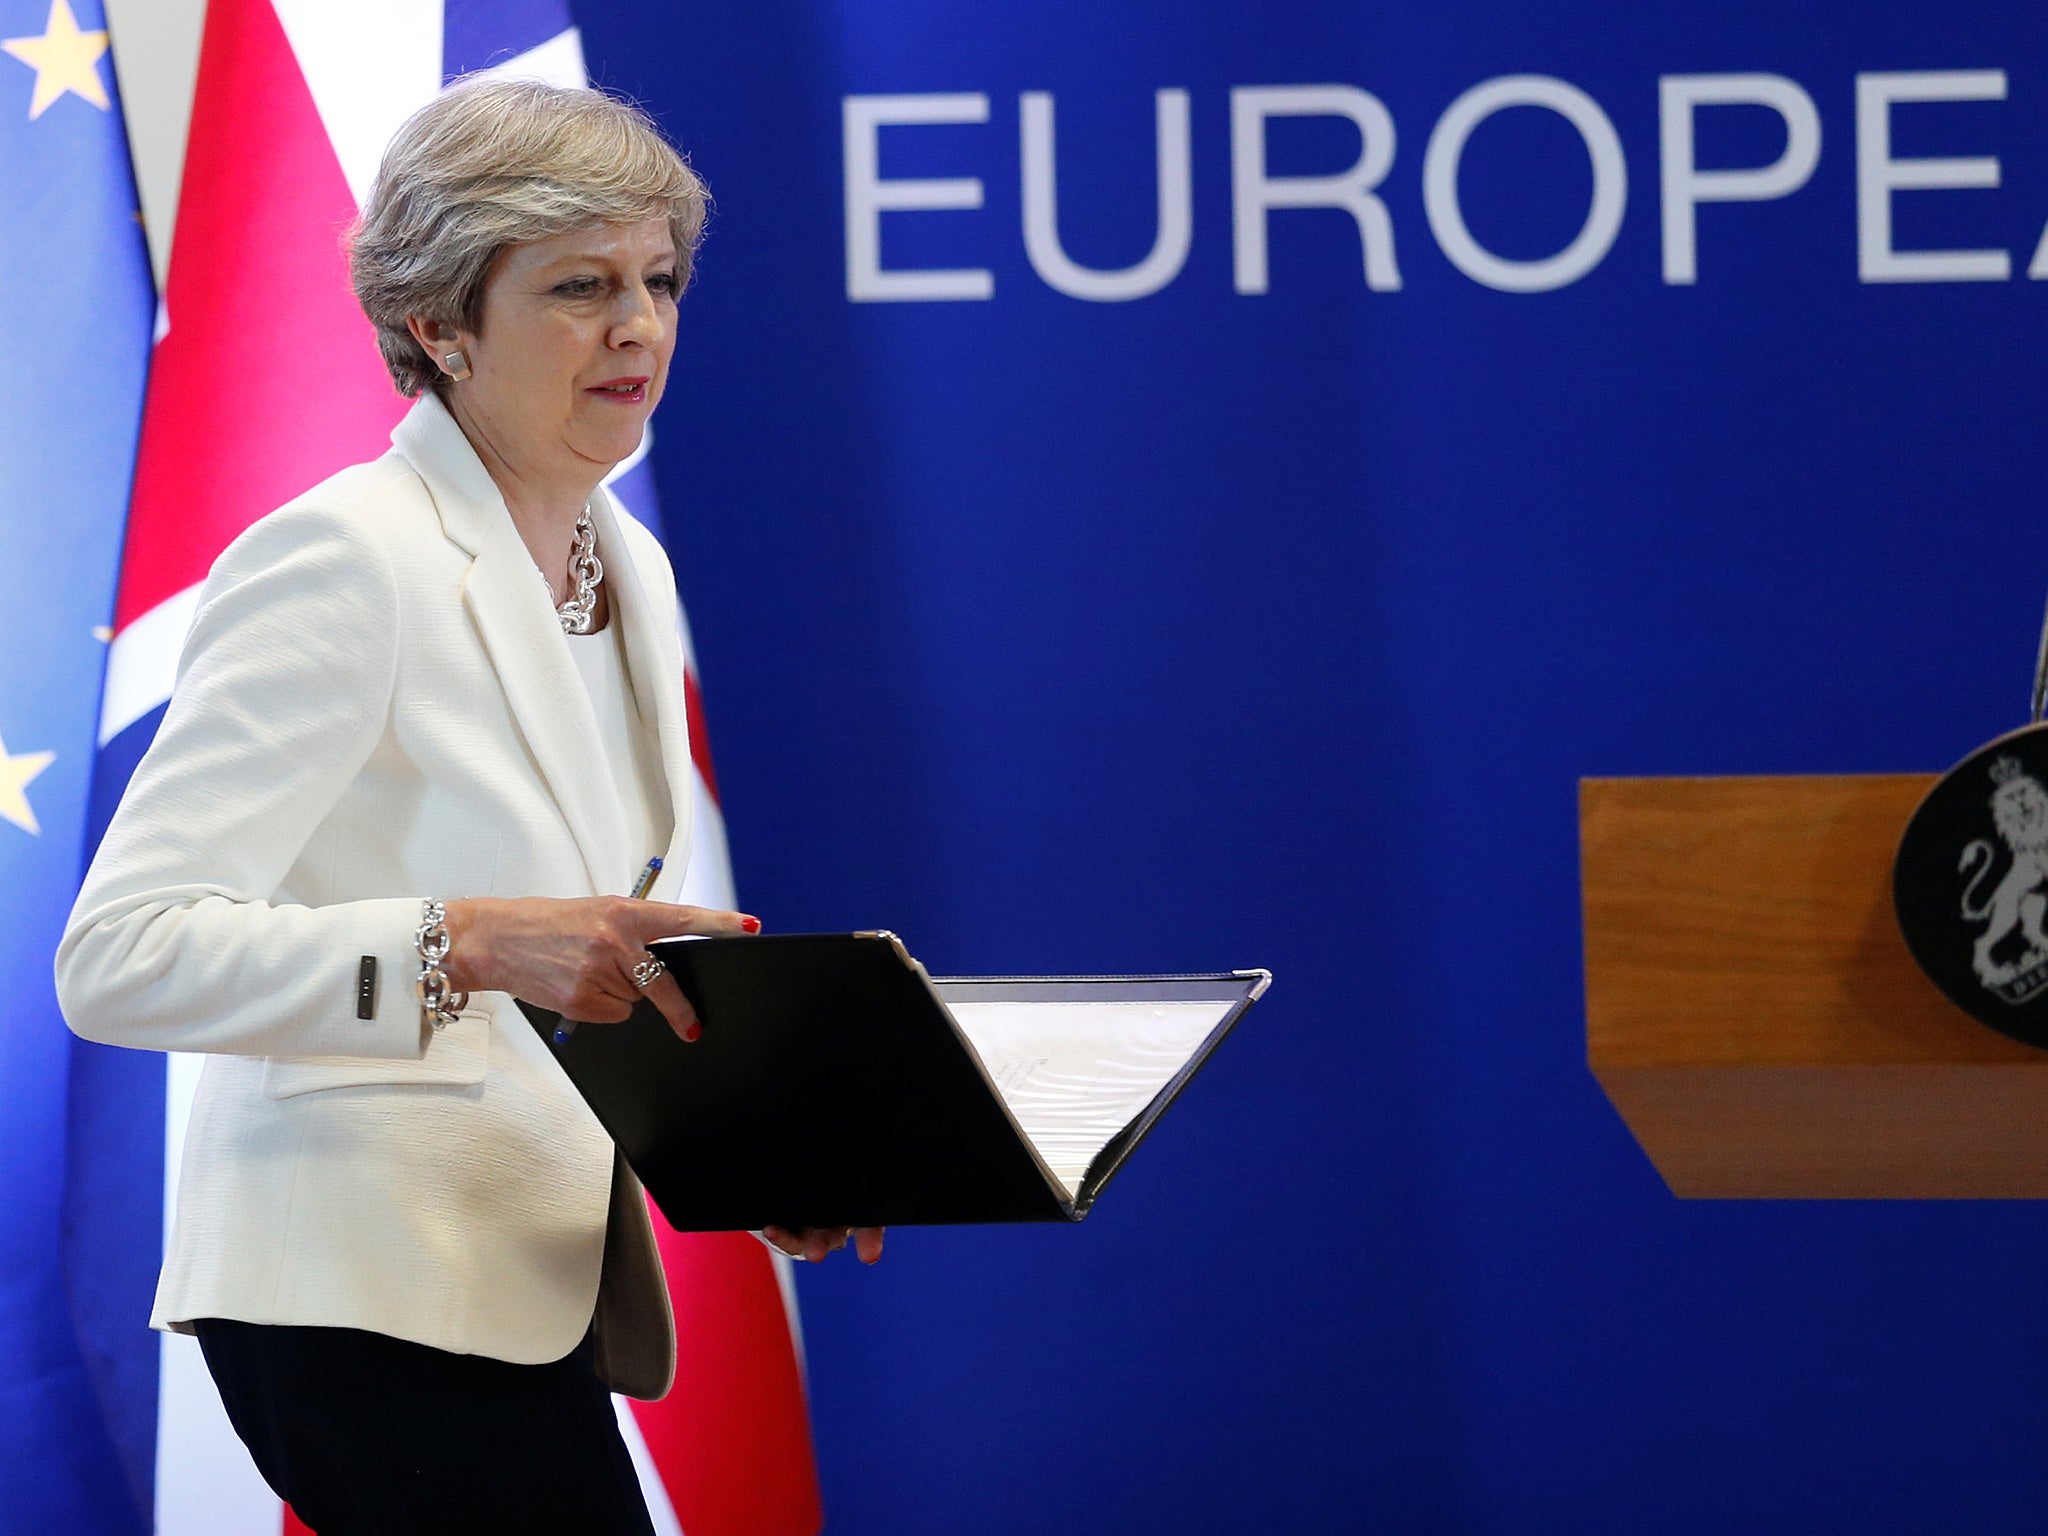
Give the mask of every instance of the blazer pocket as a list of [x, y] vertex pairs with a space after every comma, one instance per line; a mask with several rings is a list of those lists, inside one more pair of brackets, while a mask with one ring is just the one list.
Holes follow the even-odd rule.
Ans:
[[465, 1010], [456, 1020], [432, 1036], [422, 1057], [415, 1059], [352, 1057], [267, 1057], [261, 1082], [264, 1096], [274, 1100], [342, 1088], [437, 1086], [475, 1086], [484, 1080], [488, 1059], [491, 1011], [481, 1005]]

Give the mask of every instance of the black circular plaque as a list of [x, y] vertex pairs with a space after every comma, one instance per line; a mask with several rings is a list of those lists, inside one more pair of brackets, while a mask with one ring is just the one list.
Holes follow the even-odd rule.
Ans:
[[2033, 1046], [2048, 1048], [2048, 724], [2036, 724], [2002, 737], [1979, 749], [1935, 784], [1909, 820], [1895, 859], [1893, 886], [1897, 918], [1908, 949], [1929, 978], [1959, 1007], [1999, 1032]]

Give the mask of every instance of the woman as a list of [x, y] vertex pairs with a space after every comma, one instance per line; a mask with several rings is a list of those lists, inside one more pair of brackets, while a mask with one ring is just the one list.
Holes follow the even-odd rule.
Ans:
[[[700, 1026], [645, 944], [661, 935], [757, 932], [752, 917], [623, 896], [656, 852], [669, 892], [688, 862], [690, 769], [673, 579], [657, 541], [617, 510], [598, 482], [635, 448], [664, 385], [704, 205], [703, 186], [641, 113], [605, 95], [520, 82], [474, 82], [450, 90], [410, 119], [391, 144], [352, 245], [354, 284], [398, 389], [417, 400], [382, 459], [346, 470], [260, 521], [224, 553], [208, 580], [164, 722], [93, 862], [57, 959], [60, 996], [74, 1031], [116, 1045], [206, 1052], [153, 1326], [197, 1333], [232, 1419], [271, 1485], [317, 1530], [649, 1530], [605, 1389], [659, 1397], [673, 1373], [673, 1327], [643, 1196], [513, 999], [596, 1023], [621, 1021], [644, 993], [687, 1040]], [[850, 1233], [767, 1230], [782, 1252], [820, 1260]], [[880, 1232], [853, 1233], [864, 1261], [879, 1256]]]

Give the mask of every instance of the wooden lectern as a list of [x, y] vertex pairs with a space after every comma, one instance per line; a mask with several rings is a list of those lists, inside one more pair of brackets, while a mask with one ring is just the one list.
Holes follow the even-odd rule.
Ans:
[[1898, 838], [1934, 775], [1582, 780], [1580, 809], [1589, 1066], [1675, 1195], [1711, 1198], [2034, 1198], [2048, 1196], [2048, 1054], [2004, 1037], [1958, 1010], [1922, 975], [1904, 946], [1892, 911], [1891, 868]]

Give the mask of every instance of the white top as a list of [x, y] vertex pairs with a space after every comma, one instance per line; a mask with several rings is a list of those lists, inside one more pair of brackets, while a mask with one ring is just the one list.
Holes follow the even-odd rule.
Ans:
[[653, 722], [642, 715], [620, 642], [621, 624], [609, 621], [604, 630], [586, 635], [566, 635], [569, 647], [598, 721], [599, 737], [591, 748], [600, 755], [620, 807], [630, 848], [640, 851], [632, 868], [617, 873], [616, 892], [631, 895], [649, 858], [666, 848], [673, 828]]

